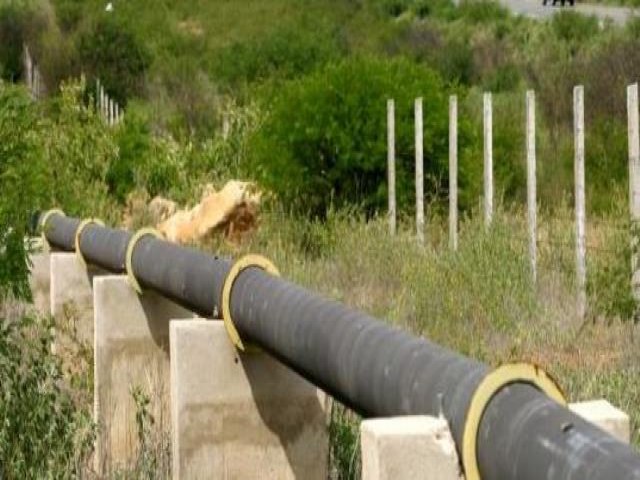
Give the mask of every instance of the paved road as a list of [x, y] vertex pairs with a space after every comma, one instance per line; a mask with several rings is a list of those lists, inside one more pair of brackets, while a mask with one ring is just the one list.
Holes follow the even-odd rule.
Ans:
[[545, 6], [542, 5], [542, 0], [497, 0], [502, 4], [515, 13], [534, 18], [548, 18], [558, 12], [569, 9], [588, 15], [594, 15], [603, 21], [610, 20], [619, 25], [623, 25], [630, 18], [634, 16], [640, 16], [640, 9], [584, 4], [580, 3], [573, 7], [568, 7], [560, 8], [560, 1], [556, 7], [552, 7], [550, 4], [552, 0], [549, 0], [549, 5]]

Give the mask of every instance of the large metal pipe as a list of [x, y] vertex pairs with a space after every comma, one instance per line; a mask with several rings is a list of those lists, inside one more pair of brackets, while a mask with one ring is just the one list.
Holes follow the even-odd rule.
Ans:
[[[456, 445], [460, 452], [472, 397], [489, 372], [487, 366], [382, 322], [366, 314], [320, 296], [292, 283], [251, 266], [237, 275], [230, 297], [231, 316], [242, 338], [263, 348], [291, 368], [364, 416], [385, 416], [418, 414], [443, 415], [449, 422]], [[478, 468], [484, 480], [612, 480], [640, 480], [640, 456], [632, 448], [585, 421], [529, 384], [515, 383], [501, 389], [491, 398], [481, 418], [477, 439]], [[231, 265], [229, 261], [144, 236], [136, 245], [132, 257], [133, 274], [146, 288], [152, 288], [202, 315], [220, 311], [223, 286]], [[81, 235], [80, 248], [85, 261], [122, 266], [124, 233], [114, 234], [112, 230], [92, 225]], [[79, 221], [52, 214], [45, 225], [45, 234], [50, 243], [63, 250], [74, 249], [75, 232], [68, 231], [78, 227]], [[114, 246], [105, 241], [107, 237], [116, 239]]]
[[[231, 265], [231, 261], [206, 254], [197, 250], [183, 247], [150, 236], [146, 236], [137, 241], [132, 257], [133, 274], [143, 287], [154, 289], [183, 306], [205, 317], [213, 317], [216, 312], [220, 312], [220, 301], [223, 284]], [[83, 228], [79, 240], [82, 257], [89, 263], [95, 264], [108, 271], [118, 273], [125, 272], [127, 248], [133, 236], [130, 232], [110, 228], [90, 223]], [[52, 246], [61, 250], [74, 251], [77, 231], [81, 224], [80, 220], [66, 217], [58, 213], [52, 213], [43, 227], [47, 240]]]

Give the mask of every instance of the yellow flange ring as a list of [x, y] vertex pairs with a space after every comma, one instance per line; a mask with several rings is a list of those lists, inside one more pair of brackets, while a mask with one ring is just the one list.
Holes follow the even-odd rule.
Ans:
[[43, 234], [44, 234], [44, 230], [47, 225], [48, 220], [49, 222], [49, 217], [55, 213], [59, 214], [60, 215], [65, 216], [64, 212], [58, 208], [55, 208], [51, 210], [47, 210], [47, 211], [40, 219], [40, 223], [39, 227]]
[[527, 383], [537, 388], [554, 400], [562, 405], [566, 405], [566, 400], [564, 394], [554, 379], [539, 366], [527, 363], [515, 363], [502, 365], [486, 376], [477, 388], [472, 398], [465, 423], [462, 444], [462, 461], [466, 480], [481, 480], [477, 459], [477, 438], [481, 420], [487, 406], [493, 397], [503, 388], [514, 383]]
[[46, 237], [46, 231], [45, 227], [47, 222], [52, 215], [57, 213], [65, 217], [65, 213], [60, 209], [51, 209], [44, 213], [40, 219], [38, 227], [42, 238], [43, 245], [49, 247], [48, 241]]
[[87, 265], [85, 261], [80, 248], [80, 240], [83, 229], [92, 224], [104, 226], [104, 222], [99, 219], [95, 218], [91, 218], [81, 221], [76, 231], [74, 243], [76, 256], [83, 265]]
[[135, 233], [129, 242], [127, 246], [125, 265], [127, 277], [130, 284], [138, 294], [142, 294], [142, 289], [133, 272], [132, 261], [132, 257], [134, 249], [138, 241], [145, 236], [150, 235], [154, 236], [156, 238], [162, 238], [162, 235], [156, 230], [152, 228], [142, 228]]
[[225, 279], [222, 292], [222, 316], [226, 331], [233, 344], [241, 351], [245, 351], [245, 347], [233, 322], [231, 315], [230, 303], [233, 284], [241, 272], [250, 267], [257, 267], [275, 276], [280, 276], [279, 271], [271, 261], [260, 255], [251, 254], [243, 257], [234, 263]]

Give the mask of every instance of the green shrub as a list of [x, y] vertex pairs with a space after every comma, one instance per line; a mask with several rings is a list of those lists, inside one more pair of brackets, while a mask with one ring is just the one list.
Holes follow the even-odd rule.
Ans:
[[100, 216], [106, 221], [117, 216], [112, 199], [109, 195], [106, 179], [110, 164], [114, 161], [117, 151], [112, 129], [107, 128], [93, 108], [87, 106], [82, 99], [86, 86], [81, 82], [62, 84], [60, 95], [51, 101], [41, 137], [46, 152], [44, 172], [48, 179], [47, 184], [48, 208], [55, 205], [64, 209], [66, 213], [83, 216]]
[[84, 6], [88, 3], [84, 0], [53, 0], [56, 12], [56, 16], [61, 28], [67, 31], [72, 31], [80, 22], [84, 14], [86, 14]]
[[92, 447], [93, 433], [90, 410], [87, 406], [77, 405], [71, 392], [65, 386], [60, 358], [50, 352], [52, 338], [49, 333], [51, 325], [25, 317], [13, 318], [0, 314], [0, 422], [0, 477], [8, 479], [37, 478], [73, 478], [81, 474], [80, 469]]
[[0, 65], [2, 65], [2, 78], [13, 81], [21, 79], [23, 75], [23, 47], [24, 43], [31, 45], [37, 42], [41, 34], [49, 28], [50, 20], [46, 3], [36, 0], [10, 0], [0, 3]]
[[[386, 104], [388, 97], [396, 100], [396, 116], [397, 188], [399, 205], [403, 209], [413, 202], [414, 155], [413, 100], [419, 96], [424, 97], [424, 143], [426, 192], [432, 198], [445, 189], [448, 172], [448, 102], [445, 85], [435, 72], [405, 60], [386, 61], [373, 58], [356, 58], [330, 65], [298, 80], [288, 82], [275, 92], [269, 90], [264, 96], [269, 113], [255, 139], [252, 159], [256, 175], [287, 204], [299, 210], [322, 215], [332, 202], [339, 206], [346, 204], [360, 205], [369, 213], [386, 205], [386, 150]], [[462, 148], [460, 183], [465, 189], [472, 168], [466, 149]], [[471, 140], [467, 123], [460, 125], [460, 137], [463, 145]], [[467, 188], [462, 205], [468, 207], [472, 193]]]
[[158, 137], [153, 140], [149, 154], [141, 161], [135, 170], [136, 176], [136, 184], [145, 188], [152, 197], [160, 194], [169, 196], [178, 199], [184, 198], [178, 194], [185, 189], [187, 182], [186, 159], [187, 154], [176, 141], [168, 137]]
[[599, 29], [597, 17], [588, 17], [575, 12], [564, 11], [553, 16], [551, 23], [553, 31], [559, 40], [571, 43], [584, 42], [595, 36]]
[[0, 189], [3, 193], [0, 204], [0, 298], [8, 293], [20, 297], [28, 297], [28, 267], [24, 240], [31, 217], [37, 210], [59, 207], [72, 214], [88, 216], [102, 216], [107, 220], [115, 214], [104, 180], [107, 168], [115, 151], [109, 132], [94, 114], [82, 104], [81, 97], [83, 86], [78, 84], [65, 86], [60, 97], [48, 106], [49, 117], [42, 116], [41, 105], [34, 103], [24, 89], [0, 83]]
[[101, 80], [108, 91], [109, 95], [121, 105], [125, 105], [127, 100], [131, 97], [142, 94], [144, 87], [145, 74], [151, 62], [151, 56], [144, 43], [135, 34], [133, 27], [124, 20], [113, 14], [104, 12], [91, 27], [81, 32], [78, 41], [78, 51], [79, 59], [85, 72]]
[[459, 7], [459, 17], [464, 19], [469, 22], [474, 24], [481, 23], [488, 23], [507, 18], [510, 15], [508, 10], [497, 2], [492, 0], [463, 0]]
[[123, 124], [116, 130], [115, 139], [118, 149], [118, 155], [111, 160], [106, 176], [106, 180], [110, 194], [114, 195], [118, 201], [124, 203], [127, 196], [136, 186], [136, 170], [140, 165], [145, 163], [147, 158], [150, 154], [152, 146], [152, 139], [147, 120], [142, 110], [133, 106], [128, 108]]
[[275, 75], [281, 78], [288, 78], [308, 72], [317, 66], [345, 54], [345, 45], [337, 29], [323, 26], [310, 28], [303, 24], [295, 27], [289, 26], [281, 28], [265, 36], [237, 42], [220, 51], [214, 66], [216, 78], [230, 85], [240, 85], [266, 79]]
[[9, 293], [18, 297], [28, 297], [30, 293], [27, 282], [28, 268], [24, 239], [30, 215], [39, 208], [43, 207], [47, 196], [48, 179], [44, 172], [44, 153], [41, 142], [42, 124], [36, 107], [24, 89], [3, 84], [0, 80], [0, 190], [2, 194], [0, 201], [0, 301]]

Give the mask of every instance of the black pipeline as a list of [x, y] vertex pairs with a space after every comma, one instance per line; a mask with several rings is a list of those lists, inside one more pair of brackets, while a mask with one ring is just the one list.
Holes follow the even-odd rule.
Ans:
[[[175, 245], [150, 235], [137, 235], [66, 217], [61, 213], [53, 212], [41, 217], [45, 235], [52, 248], [73, 252], [77, 243], [83, 260], [112, 272], [127, 273], [143, 287], [153, 289], [201, 315], [218, 318], [225, 307], [223, 290], [233, 274], [227, 309], [242, 340], [260, 347], [315, 384], [366, 417], [426, 414], [444, 416], [449, 422], [468, 480], [567, 480], [640, 480], [640, 457], [636, 451], [574, 414], [559, 402], [550, 378], [534, 367], [526, 365], [505, 367], [492, 372], [487, 366], [382, 322], [366, 314], [329, 300], [254, 266], [238, 269], [227, 260]], [[131, 267], [127, 272], [127, 256]]]

